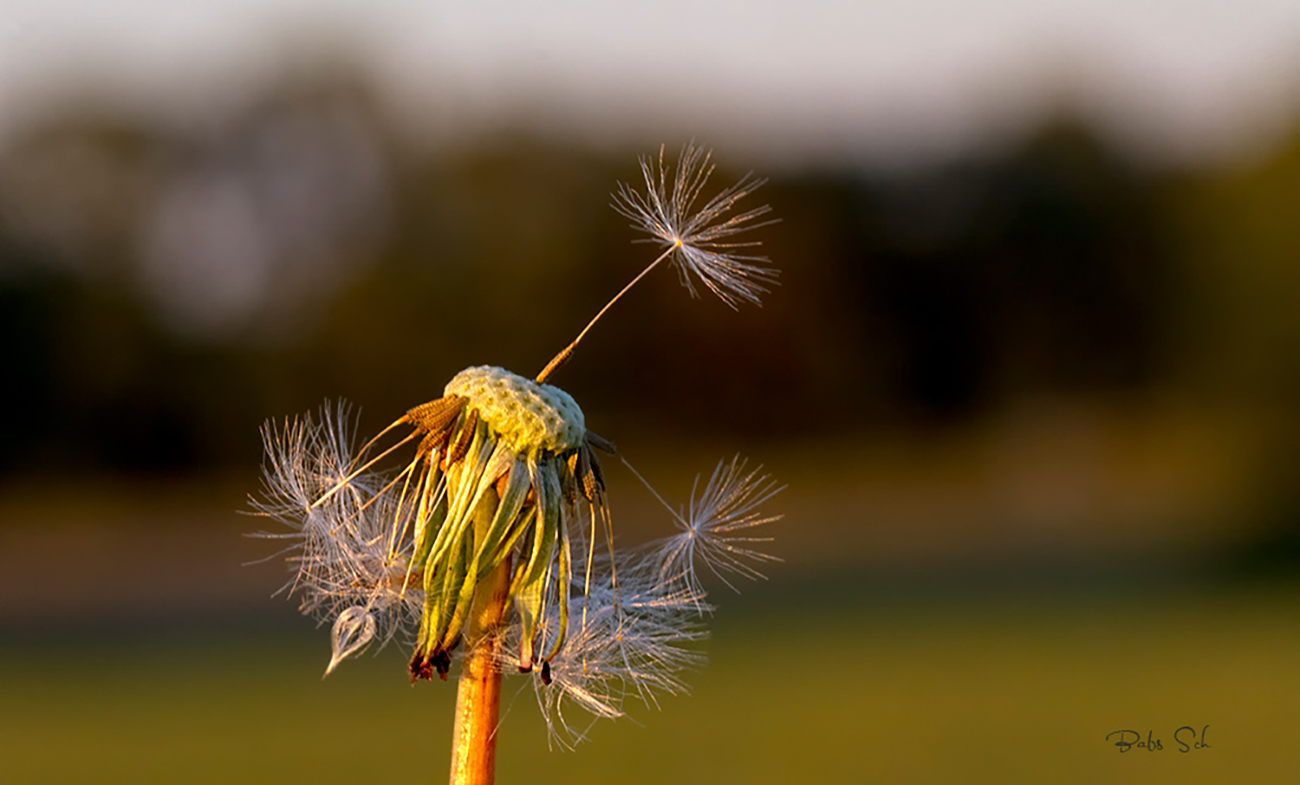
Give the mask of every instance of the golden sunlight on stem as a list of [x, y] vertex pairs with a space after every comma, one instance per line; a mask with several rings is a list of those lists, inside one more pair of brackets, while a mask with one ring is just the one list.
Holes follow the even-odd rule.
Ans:
[[[496, 741], [499, 719], [501, 673], [496, 664], [503, 618], [509, 591], [511, 559], [507, 558], [477, 587], [471, 608], [468, 628], [465, 637], [465, 652], [455, 712], [450, 777], [450, 785], [490, 785], [494, 782]], [[489, 488], [477, 510], [474, 525], [477, 542], [485, 536], [496, 512], [498, 496]]]
[[551, 360], [535, 379], [536, 383], [544, 383], [546, 379], [566, 361], [580, 342], [602, 316], [627, 292], [662, 261], [682, 244], [679, 240], [666, 250], [631, 281], [598, 312], [571, 343]]

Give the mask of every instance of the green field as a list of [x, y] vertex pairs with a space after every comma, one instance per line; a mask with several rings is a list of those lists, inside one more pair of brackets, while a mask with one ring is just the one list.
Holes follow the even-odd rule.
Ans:
[[[600, 724], [576, 752], [550, 751], [531, 693], [507, 690], [508, 712], [500, 734], [499, 783], [858, 783], [1288, 783], [1300, 780], [1300, 598], [1294, 590], [1174, 591], [1129, 600], [1118, 594], [1087, 600], [998, 600], [800, 613], [793, 604], [769, 615], [754, 607], [720, 620], [709, 646], [711, 662], [695, 679], [693, 696], [667, 699], [660, 712], [637, 707], [634, 720]], [[441, 683], [407, 686], [399, 651], [349, 664], [324, 683], [318, 677], [326, 658], [326, 630], [308, 639], [245, 635], [138, 638], [130, 642], [29, 643], [0, 650], [0, 746], [6, 783], [445, 782], [454, 688]], [[1104, 736], [1122, 728], [1154, 733], [1165, 749], [1120, 753]], [[1174, 730], [1207, 726], [1210, 748], [1181, 753]]]

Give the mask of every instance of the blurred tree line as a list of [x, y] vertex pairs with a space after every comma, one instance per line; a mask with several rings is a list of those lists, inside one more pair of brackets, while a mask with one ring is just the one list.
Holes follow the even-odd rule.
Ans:
[[[75, 107], [13, 137], [0, 153], [0, 355], [3, 361], [0, 473], [189, 472], [257, 465], [259, 423], [341, 396], [364, 406], [367, 429], [435, 396], [462, 366], [488, 363], [534, 374], [653, 254], [608, 206], [615, 181], [638, 182], [637, 149], [596, 151], [520, 129], [502, 129], [465, 142], [422, 145], [390, 118], [361, 80], [333, 77], [311, 84], [278, 85], [233, 116], [181, 128]], [[782, 223], [760, 230], [765, 251], [781, 269], [782, 284], [762, 307], [732, 312], [713, 298], [690, 300], [669, 271], [659, 271], [614, 310], [554, 380], [581, 400], [594, 430], [790, 440], [847, 437], [966, 423], [1027, 395], [1113, 395], [1176, 387], [1272, 412], [1278, 427], [1278, 487], [1289, 487], [1300, 413], [1300, 134], [1267, 160], [1232, 171], [1165, 171], [1126, 158], [1068, 116], [1003, 149], [891, 176], [848, 168], [781, 173], [753, 199], [771, 204]], [[717, 186], [743, 172], [723, 148]]]

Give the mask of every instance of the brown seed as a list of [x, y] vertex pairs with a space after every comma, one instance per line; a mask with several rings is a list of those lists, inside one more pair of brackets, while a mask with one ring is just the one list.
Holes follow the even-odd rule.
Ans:
[[411, 408], [405, 415], [407, 421], [414, 425], [418, 431], [425, 433], [433, 433], [448, 427], [456, 420], [468, 399], [461, 396], [451, 395]]
[[586, 440], [589, 445], [606, 453], [612, 455], [617, 455], [617, 449], [614, 443], [588, 430], [585, 435]]
[[450, 428], [445, 428], [440, 430], [428, 433], [421, 442], [416, 453], [417, 457], [427, 458], [446, 446], [450, 433]]
[[594, 451], [585, 449], [590, 465], [590, 473], [593, 479], [595, 487], [591, 490], [594, 494], [597, 487], [602, 493], [605, 486], [603, 478], [603, 472], [599, 461]]
[[477, 409], [470, 409], [464, 423], [449, 447], [443, 462], [444, 470], [449, 466], [459, 462], [467, 452], [476, 429], [478, 418]]
[[598, 491], [596, 475], [592, 467], [594, 456], [589, 448], [584, 447], [579, 450], [577, 479], [580, 480], [584, 497], [589, 502], [594, 502]]

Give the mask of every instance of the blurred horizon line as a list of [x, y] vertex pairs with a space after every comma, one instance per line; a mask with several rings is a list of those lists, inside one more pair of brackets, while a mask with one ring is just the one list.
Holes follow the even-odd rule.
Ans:
[[[1002, 151], [1062, 117], [1079, 121], [1121, 155], [1159, 167], [1235, 166], [1270, 155], [1300, 123], [1300, 57], [1286, 55], [1297, 47], [1278, 45], [1276, 53], [1210, 53], [1199, 74], [1158, 59], [1156, 52], [1120, 54], [1101, 41], [1020, 42], [997, 53], [958, 46], [933, 70], [900, 68], [892, 82], [885, 63], [819, 80], [811, 71], [763, 86], [761, 74], [726, 73], [696, 80], [654, 80], [630, 66], [601, 75], [563, 67], [545, 57], [531, 70], [523, 57], [504, 63], [470, 62], [450, 46], [416, 57], [407, 45], [384, 46], [385, 32], [318, 20], [301, 29], [274, 26], [258, 35], [211, 41], [196, 53], [179, 53], [177, 42], [123, 55], [121, 41], [58, 57], [25, 40], [29, 30], [15, 21], [0, 30], [0, 43], [11, 44], [8, 58], [0, 54], [0, 150], [24, 130], [60, 120], [71, 106], [196, 131], [240, 115], [268, 93], [341, 77], [364, 88], [406, 135], [433, 147], [464, 145], [484, 135], [522, 131], [602, 150], [695, 138], [776, 172], [848, 165], [877, 170], [909, 170]], [[1300, 18], [1288, 40], [1300, 41]]]

